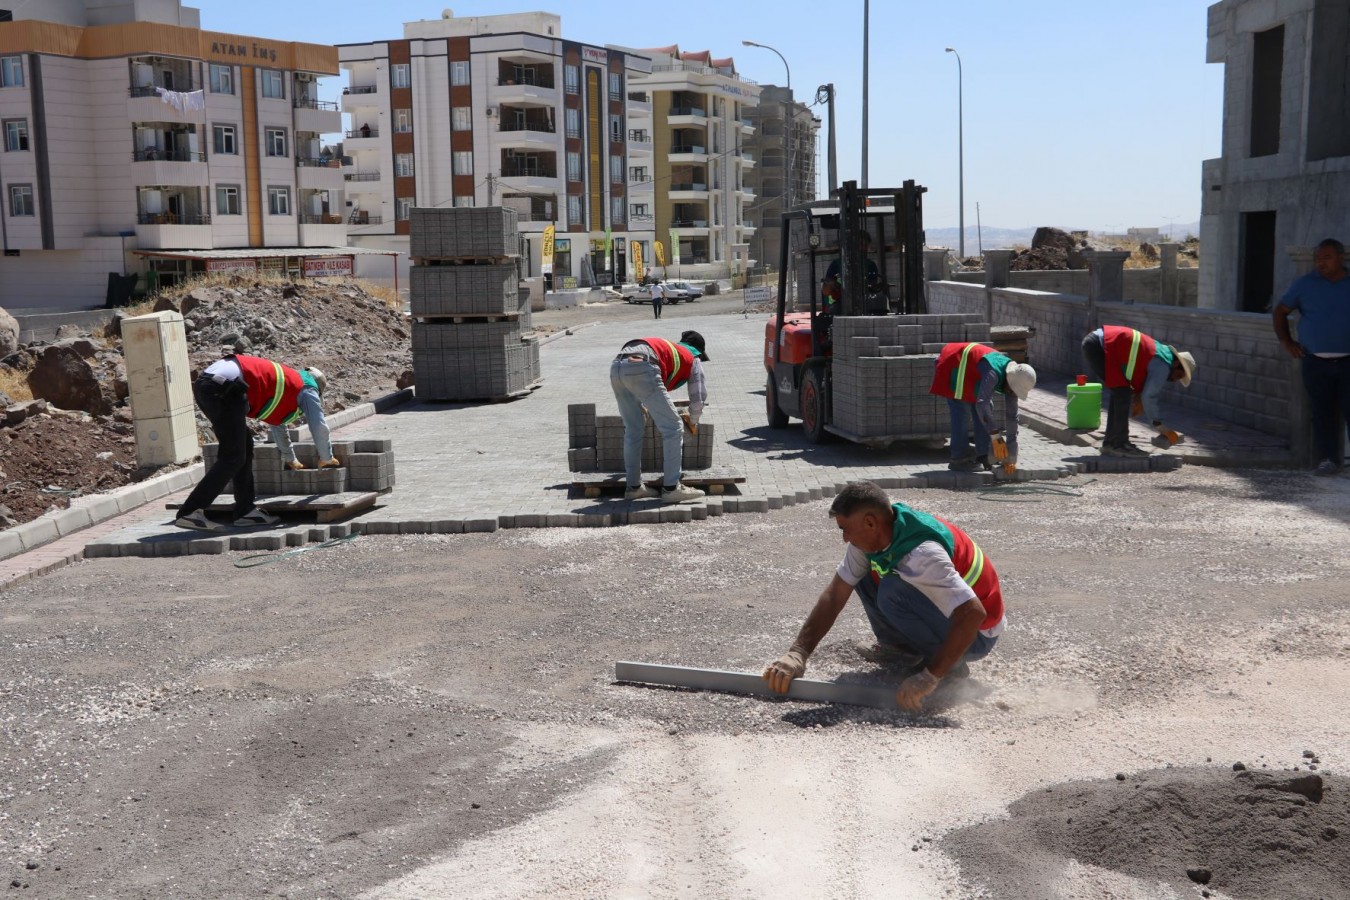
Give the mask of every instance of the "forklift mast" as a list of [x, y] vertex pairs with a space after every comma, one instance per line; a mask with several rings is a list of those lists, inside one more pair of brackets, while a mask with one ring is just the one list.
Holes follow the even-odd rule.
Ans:
[[[839, 314], [845, 316], [884, 315], [894, 311], [904, 314], [927, 312], [923, 279], [923, 248], [922, 195], [927, 189], [908, 179], [901, 189], [860, 189], [854, 181], [845, 182], [839, 192], [839, 220], [838, 229], [841, 260], [841, 294]], [[864, 245], [862, 233], [868, 234], [873, 260], [883, 277], [888, 270], [888, 253], [899, 252], [899, 282], [890, 288], [899, 295], [888, 303], [885, 296], [869, 292], [867, 282], [868, 247]]]

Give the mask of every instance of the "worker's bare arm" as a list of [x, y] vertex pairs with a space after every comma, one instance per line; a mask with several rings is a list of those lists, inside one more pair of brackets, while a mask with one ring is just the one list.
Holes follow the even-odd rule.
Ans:
[[961, 661], [977, 637], [980, 625], [986, 616], [986, 609], [978, 599], [972, 598], [955, 609], [950, 618], [951, 626], [947, 637], [934, 656], [927, 668], [935, 677], [942, 678]]
[[830, 629], [848, 600], [853, 588], [836, 573], [827, 587], [818, 598], [788, 653], [767, 666], [762, 676], [773, 691], [786, 694], [792, 681], [804, 673], [807, 659]]

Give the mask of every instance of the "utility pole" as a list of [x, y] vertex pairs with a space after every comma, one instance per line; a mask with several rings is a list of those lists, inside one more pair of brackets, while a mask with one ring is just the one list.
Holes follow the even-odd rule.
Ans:
[[960, 54], [954, 48], [948, 47], [945, 52], [951, 53], [956, 57], [958, 64], [958, 135], [959, 219], [959, 253], [964, 261], [965, 256], [964, 241], [964, 185], [963, 162], [964, 149], [963, 132], [963, 69]]
[[869, 128], [868, 123], [869, 91], [869, 27], [870, 11], [869, 0], [864, 0], [863, 59], [862, 102], [862, 149], [861, 172], [861, 187], [865, 190], [868, 186], [868, 138]]
[[494, 173], [489, 173], [486, 179], [488, 191], [488, 206], [495, 206], [496, 183], [497, 179]]

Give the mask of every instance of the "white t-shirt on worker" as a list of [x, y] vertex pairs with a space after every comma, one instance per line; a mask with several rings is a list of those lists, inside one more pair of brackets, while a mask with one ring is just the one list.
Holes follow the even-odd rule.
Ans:
[[211, 376], [216, 376], [226, 381], [242, 380], [242, 372], [240, 366], [235, 360], [226, 358], [216, 361], [206, 368], [204, 374]]
[[[946, 550], [937, 541], [924, 541], [904, 556], [893, 573], [919, 590], [948, 619], [956, 609], [976, 596], [973, 590], [956, 571]], [[850, 543], [844, 557], [837, 569], [837, 574], [847, 584], [854, 586], [871, 572], [870, 563], [865, 553]], [[994, 626], [980, 631], [984, 636], [995, 637], [1004, 631], [1005, 618], [1001, 618]]]

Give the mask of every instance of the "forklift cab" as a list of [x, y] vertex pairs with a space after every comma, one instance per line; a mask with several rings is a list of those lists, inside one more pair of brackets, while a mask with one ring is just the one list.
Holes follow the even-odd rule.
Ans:
[[[785, 427], [791, 417], [800, 417], [809, 440], [824, 440], [830, 427], [832, 331], [834, 317], [926, 313], [922, 264], [922, 187], [908, 180], [901, 189], [859, 189], [855, 182], [845, 182], [836, 198], [810, 204], [783, 214], [777, 310], [766, 325], [764, 352], [767, 421], [770, 427]], [[796, 286], [797, 310], [787, 309], [789, 285]]]

